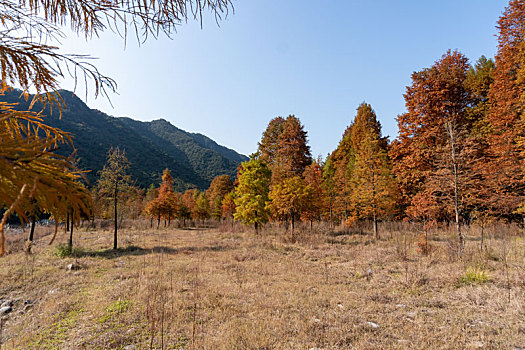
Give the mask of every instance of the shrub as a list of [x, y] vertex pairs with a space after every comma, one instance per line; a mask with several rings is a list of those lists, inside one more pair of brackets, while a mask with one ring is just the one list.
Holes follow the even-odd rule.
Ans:
[[485, 270], [478, 268], [468, 267], [466, 270], [465, 275], [461, 277], [461, 283], [466, 284], [476, 284], [485, 283], [489, 281], [489, 277]]
[[80, 248], [73, 248], [72, 250], [65, 244], [60, 244], [55, 247], [54, 252], [53, 252], [55, 256], [59, 258], [74, 257], [79, 257], [85, 254], [85, 253], [84, 249]]

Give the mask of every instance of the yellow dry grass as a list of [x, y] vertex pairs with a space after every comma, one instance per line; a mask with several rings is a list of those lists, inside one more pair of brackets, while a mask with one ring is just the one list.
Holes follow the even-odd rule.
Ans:
[[[111, 231], [82, 231], [75, 232], [75, 244], [83, 248], [76, 257], [59, 258], [54, 255], [55, 247], [46, 246], [48, 237], [38, 239], [31, 255], [15, 251], [0, 260], [0, 299], [15, 300], [14, 311], [3, 318], [0, 334], [0, 349], [223, 349], [404, 349], [525, 348], [525, 244], [520, 237], [505, 235], [486, 239], [488, 249], [480, 254], [477, 240], [468, 241], [467, 250], [461, 258], [455, 257], [447, 234], [432, 242], [432, 255], [418, 255], [415, 235], [397, 231], [377, 242], [369, 235], [309, 235], [306, 229], [299, 243], [290, 243], [270, 230], [257, 237], [251, 232], [231, 232], [227, 229], [151, 229], [144, 223], [122, 231], [120, 251], [104, 250], [111, 246]], [[483, 272], [484, 279], [469, 278], [472, 271]], [[67, 271], [66, 266], [71, 263], [81, 266], [79, 270]], [[21, 313], [26, 298], [34, 305]]]

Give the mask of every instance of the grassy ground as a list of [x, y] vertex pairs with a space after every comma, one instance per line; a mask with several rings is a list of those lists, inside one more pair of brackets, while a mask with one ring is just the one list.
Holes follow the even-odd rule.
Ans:
[[[432, 251], [427, 257], [418, 253], [417, 236], [392, 228], [381, 241], [375, 241], [370, 235], [326, 234], [303, 234], [299, 243], [290, 243], [270, 230], [257, 237], [252, 232], [231, 232], [227, 229], [170, 229], [152, 230], [144, 227], [122, 229], [120, 251], [110, 251], [112, 233], [108, 231], [79, 231], [75, 233], [76, 257], [59, 258], [61, 251], [55, 246], [48, 247], [47, 229], [41, 229], [32, 255], [15, 251], [0, 260], [0, 299], [14, 300], [13, 312], [2, 318], [0, 349], [305, 349], [372, 349], [391, 348], [438, 349], [481, 348], [516, 349], [525, 347], [525, 245], [523, 239], [507, 234], [492, 235], [487, 241], [487, 249], [480, 253], [478, 239], [470, 239], [461, 260], [454, 252], [454, 237], [443, 234], [431, 241]], [[65, 267], [72, 263], [76, 266], [70, 271]], [[17, 242], [11, 242], [11, 249], [16, 250]], [[67, 241], [63, 233], [57, 241]]]

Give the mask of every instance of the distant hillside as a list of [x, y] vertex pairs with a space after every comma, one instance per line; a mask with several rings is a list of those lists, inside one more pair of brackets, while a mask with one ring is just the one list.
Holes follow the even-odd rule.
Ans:
[[[96, 182], [98, 171], [102, 169], [108, 150], [113, 146], [118, 146], [126, 151], [127, 156], [131, 163], [130, 173], [139, 186], [148, 187], [151, 183], [158, 185], [163, 169], [169, 168], [175, 180], [175, 188], [180, 191], [193, 187], [206, 189], [215, 176], [226, 174], [234, 177], [239, 164], [249, 158], [218, 144], [204, 135], [189, 133], [176, 127], [163, 119], [147, 122], [138, 121], [128, 118], [115, 118], [97, 110], [91, 109], [81, 100], [71, 92], [63, 90], [59, 91], [66, 104], [62, 117], [58, 119], [58, 112], [45, 118], [46, 123], [71, 133], [74, 138], [74, 145], [78, 149], [79, 167], [84, 170], [92, 170], [86, 175], [91, 185]], [[15, 90], [0, 96], [0, 100], [8, 102], [19, 102], [20, 109], [26, 109], [29, 103], [19, 98], [21, 92]], [[73, 149], [64, 147], [59, 153], [70, 154]]]

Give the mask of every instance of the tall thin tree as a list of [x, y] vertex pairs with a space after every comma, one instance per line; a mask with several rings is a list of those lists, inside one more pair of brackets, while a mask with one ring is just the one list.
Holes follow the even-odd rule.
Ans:
[[101, 193], [113, 201], [114, 217], [114, 232], [113, 249], [117, 250], [118, 224], [118, 207], [119, 195], [124, 191], [131, 186], [131, 177], [127, 174], [130, 164], [125, 155], [125, 151], [121, 151], [118, 146], [115, 148], [111, 148], [108, 153], [106, 163], [100, 173], [100, 177], [97, 185]]

